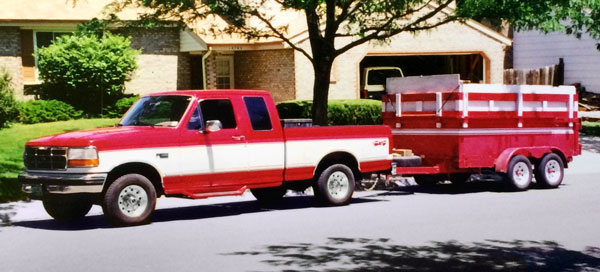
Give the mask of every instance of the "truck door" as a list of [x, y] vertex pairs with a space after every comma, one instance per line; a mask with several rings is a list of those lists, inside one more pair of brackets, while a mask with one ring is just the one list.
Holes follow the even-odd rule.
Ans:
[[[186, 184], [187, 189], [193, 191], [200, 191], [204, 188], [237, 184], [239, 180], [245, 177], [245, 173], [248, 166], [248, 157], [245, 134], [240, 126], [240, 121], [232, 105], [232, 101], [227, 98], [219, 99], [202, 99], [198, 104], [187, 125], [187, 130], [182, 133], [181, 163], [182, 179]], [[210, 131], [205, 127], [207, 122], [213, 122], [220, 121], [221, 129]]]
[[242, 181], [248, 184], [255, 184], [259, 183], [272, 185], [276, 185], [283, 180], [283, 174], [285, 154], [282, 129], [276, 114], [276, 110], [273, 103], [266, 103], [265, 98], [261, 96], [244, 96], [243, 100], [249, 121], [244, 123], [247, 132], [246, 136], [248, 155], [248, 176]]

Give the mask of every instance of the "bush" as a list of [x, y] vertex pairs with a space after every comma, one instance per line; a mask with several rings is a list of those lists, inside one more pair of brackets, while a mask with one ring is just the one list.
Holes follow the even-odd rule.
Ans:
[[6, 69], [2, 68], [0, 71], [0, 128], [4, 128], [10, 123], [16, 120], [19, 114], [19, 106], [18, 102], [14, 98], [13, 94], [14, 92], [14, 88], [12, 84], [12, 80], [10, 75]]
[[[328, 125], [369, 125], [380, 124], [382, 123], [381, 114], [381, 109], [382, 105], [381, 101], [364, 99], [356, 99], [352, 100], [332, 100], [328, 102]], [[312, 101], [289, 101], [278, 104], [277, 107], [279, 114], [282, 119], [289, 118], [312, 118], [311, 109], [312, 111]]]
[[32, 101], [23, 102], [21, 108], [20, 120], [22, 123], [31, 124], [47, 122], [62, 121], [76, 119], [82, 117], [82, 111], [76, 110], [70, 105], [64, 102], [55, 100], [36, 100]]
[[594, 122], [584, 121], [582, 124], [582, 128], [581, 132], [588, 135], [600, 136], [600, 122]]
[[39, 74], [44, 83], [35, 91], [39, 97], [46, 100], [53, 99], [63, 101], [90, 115], [98, 115], [106, 105], [114, 105], [117, 100], [123, 97], [124, 84], [130, 77], [133, 72], [137, 67], [136, 60], [139, 51], [130, 48], [130, 39], [115, 35], [107, 34], [101, 37], [90, 35], [77, 34], [69, 36], [62, 36], [58, 38], [50, 46], [38, 49], [39, 69]]
[[105, 107], [103, 115], [106, 117], [115, 118], [122, 117], [124, 114], [133, 104], [135, 102], [140, 98], [137, 94], [136, 96], [126, 97], [117, 100], [115, 104]]

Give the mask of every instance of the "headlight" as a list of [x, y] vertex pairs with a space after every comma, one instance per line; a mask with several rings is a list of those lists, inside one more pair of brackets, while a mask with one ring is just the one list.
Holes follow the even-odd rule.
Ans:
[[67, 157], [68, 159], [68, 167], [96, 167], [99, 163], [97, 151], [96, 147], [86, 147], [84, 148], [69, 148]]

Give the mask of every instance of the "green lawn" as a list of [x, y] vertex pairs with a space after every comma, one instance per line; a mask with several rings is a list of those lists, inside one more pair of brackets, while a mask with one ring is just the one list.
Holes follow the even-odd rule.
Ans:
[[20, 186], [17, 182], [17, 176], [23, 169], [23, 155], [25, 143], [29, 140], [45, 136], [71, 131], [111, 126], [117, 123], [119, 119], [81, 119], [76, 120], [47, 123], [29, 125], [19, 124], [15, 124], [10, 128], [0, 130], [0, 203], [23, 198], [23, 196], [20, 192]]

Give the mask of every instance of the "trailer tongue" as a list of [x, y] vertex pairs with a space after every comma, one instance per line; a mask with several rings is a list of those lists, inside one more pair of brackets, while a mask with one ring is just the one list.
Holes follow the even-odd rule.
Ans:
[[573, 157], [580, 154], [579, 135], [580, 122], [577, 113], [577, 95], [573, 86], [548, 86], [481, 84], [467, 84], [460, 82], [458, 74], [419, 77], [387, 78], [386, 94], [383, 98], [383, 122], [392, 128], [394, 148], [411, 151], [421, 158], [421, 166], [403, 165], [403, 158], [396, 158], [395, 174], [413, 175], [418, 183], [424, 185], [448, 179], [456, 183], [464, 182], [470, 173], [479, 173], [489, 170], [503, 175], [509, 185], [515, 190], [525, 190], [529, 188], [534, 177], [537, 184], [543, 187], [554, 188], [559, 186], [562, 181], [564, 170]]

